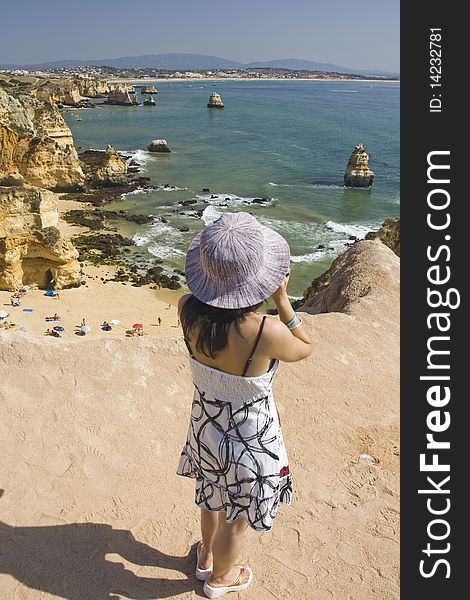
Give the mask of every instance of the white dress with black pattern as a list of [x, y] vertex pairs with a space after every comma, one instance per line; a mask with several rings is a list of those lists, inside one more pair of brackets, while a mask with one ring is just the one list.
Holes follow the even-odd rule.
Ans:
[[270, 531], [280, 503], [291, 504], [292, 484], [285, 447], [272, 391], [272, 382], [280, 361], [276, 359], [268, 372], [256, 377], [247, 377], [228, 373], [203, 364], [191, 355], [190, 364], [195, 388], [187, 439], [182, 451], [177, 470], [177, 474], [197, 479], [195, 501], [198, 506], [214, 511], [226, 511], [226, 522], [232, 522], [238, 517], [244, 517], [250, 526], [257, 531]]

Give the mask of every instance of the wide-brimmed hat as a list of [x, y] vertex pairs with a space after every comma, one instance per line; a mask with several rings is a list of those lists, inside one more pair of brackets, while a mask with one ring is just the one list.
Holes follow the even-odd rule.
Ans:
[[287, 241], [278, 233], [262, 225], [250, 214], [246, 212], [229, 213], [227, 212], [203, 229], [192, 241], [187, 252], [185, 270], [187, 285], [194, 296], [203, 302], [212, 306], [223, 308], [242, 308], [255, 305], [270, 297], [278, 288], [288, 272], [290, 261], [290, 250]]

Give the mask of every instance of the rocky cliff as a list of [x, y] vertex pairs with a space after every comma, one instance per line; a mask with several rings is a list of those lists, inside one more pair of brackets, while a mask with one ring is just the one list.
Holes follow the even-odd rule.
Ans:
[[133, 87], [129, 85], [123, 84], [115, 85], [108, 94], [107, 99], [105, 102], [106, 104], [117, 105], [131, 106], [139, 104], [136, 93]]
[[82, 97], [95, 98], [102, 97], [109, 93], [113, 87], [104, 80], [99, 79], [83, 78], [78, 78], [74, 80]]
[[59, 230], [58, 196], [49, 190], [74, 190], [83, 188], [84, 177], [74, 145], [70, 130], [54, 105], [48, 102], [42, 102], [30, 95], [19, 93], [12, 95], [0, 88], [0, 289], [14, 290], [24, 284], [36, 284], [41, 287], [63, 288], [80, 284], [81, 277], [77, 251], [69, 241], [62, 236]]
[[35, 96], [39, 101], [72, 106], [78, 105], [84, 98], [80, 91], [79, 86], [76, 79], [58, 78], [56, 79], [49, 79], [39, 85], [35, 91]]
[[367, 314], [367, 308], [373, 300], [372, 295], [380, 295], [382, 302], [386, 300], [386, 296], [391, 294], [397, 298], [399, 287], [399, 279], [391, 274], [398, 272], [399, 259], [393, 251], [378, 239], [373, 241], [366, 240], [358, 242], [337, 258], [326, 272], [312, 282], [311, 286], [304, 291], [304, 301], [300, 308], [312, 314], [335, 312], [341, 312], [348, 313], [353, 304], [356, 311], [362, 307]]
[[344, 177], [344, 183], [346, 187], [368, 187], [372, 186], [374, 178], [374, 172], [370, 170], [368, 165], [369, 157], [362, 143], [359, 143], [355, 148], [349, 159]]
[[82, 104], [89, 98], [98, 98], [106, 96], [115, 86], [109, 84], [104, 80], [80, 77], [74, 78], [68, 78], [63, 77], [48, 79], [44, 82], [39, 83], [35, 85], [32, 91], [40, 101], [44, 101], [71, 106], [78, 106]]
[[365, 239], [370, 240], [378, 238], [383, 243], [389, 247], [398, 256], [400, 256], [400, 219], [389, 218], [384, 221], [381, 227], [377, 232], [370, 232], [366, 234]]
[[69, 240], [63, 237], [59, 230], [58, 196], [52, 192], [29, 185], [17, 185], [6, 187], [0, 186], [0, 289], [15, 290], [25, 284], [36, 284], [40, 287], [53, 287], [57, 289], [79, 285], [81, 281], [78, 253]]
[[13, 173], [20, 173], [27, 182], [39, 187], [62, 190], [76, 190], [83, 186], [84, 177], [73, 142], [72, 134], [57, 108], [49, 102], [41, 102], [29, 95], [21, 94], [13, 96], [0, 89], [0, 179], [4, 176]]

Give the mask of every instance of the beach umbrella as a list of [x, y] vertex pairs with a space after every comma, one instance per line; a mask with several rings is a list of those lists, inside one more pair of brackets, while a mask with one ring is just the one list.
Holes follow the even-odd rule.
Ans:
[[3, 310], [1, 310], [0, 313], [0, 319], [6, 319], [9, 315], [10, 314]]
[[133, 329], [141, 329], [143, 328], [143, 324], [139, 323], [133, 324]]
[[81, 326], [80, 330], [84, 333], [85, 333], [85, 334], [90, 332], [91, 330], [91, 328], [87, 325], [83, 325], [85, 326]]
[[57, 331], [63, 331], [66, 329], [62, 326], [54, 326], [53, 329]]
[[120, 320], [116, 319], [112, 319], [114, 320], [110, 320], [109, 323], [112, 325], [118, 325], [120, 324]]

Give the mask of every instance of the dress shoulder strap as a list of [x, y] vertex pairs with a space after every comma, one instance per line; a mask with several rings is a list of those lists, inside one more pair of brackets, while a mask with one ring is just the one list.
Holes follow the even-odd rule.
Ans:
[[259, 340], [261, 336], [265, 321], [266, 317], [266, 315], [264, 315], [261, 322], [255, 342], [250, 354], [249, 358], [247, 360], [243, 371], [242, 376], [245, 376], [248, 369], [252, 361], [252, 358], [257, 347]]

